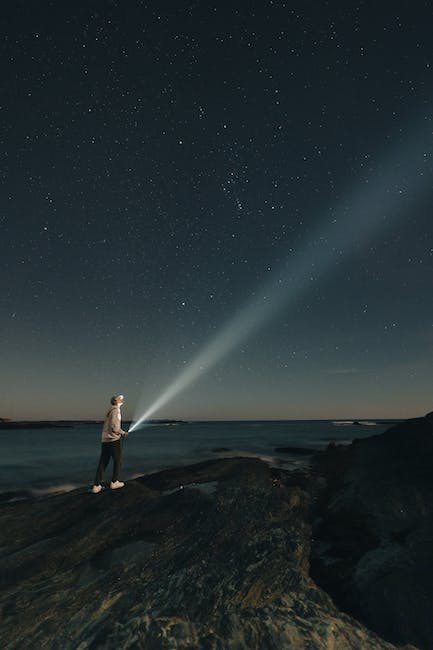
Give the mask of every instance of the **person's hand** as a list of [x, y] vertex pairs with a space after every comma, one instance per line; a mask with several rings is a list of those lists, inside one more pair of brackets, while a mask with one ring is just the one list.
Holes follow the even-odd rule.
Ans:
[[129, 432], [128, 431], [124, 431], [123, 434], [125, 437], [128, 436]]

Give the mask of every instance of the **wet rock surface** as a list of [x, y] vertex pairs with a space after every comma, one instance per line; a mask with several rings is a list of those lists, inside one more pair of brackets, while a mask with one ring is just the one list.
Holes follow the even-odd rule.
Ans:
[[321, 490], [313, 528], [312, 576], [334, 599], [338, 605], [384, 637], [396, 643], [411, 643], [426, 650], [433, 647], [433, 419], [426, 417], [406, 421], [391, 428], [382, 435], [357, 440], [349, 446], [334, 446], [316, 457], [316, 466], [326, 486]]
[[[340, 490], [329, 468], [334, 461], [326, 453], [317, 478], [272, 468], [258, 459], [234, 458], [222, 459], [170, 470], [132, 480], [123, 489], [95, 494], [79, 489], [64, 495], [0, 504], [1, 648], [68, 650], [124, 648], [154, 650], [161, 648], [261, 650], [280, 648], [336, 649], [341, 650], [390, 649], [394, 647], [337, 607], [327, 593], [310, 577], [311, 517], [319, 518], [319, 508], [333, 513], [331, 490]], [[375, 528], [368, 548], [373, 550], [378, 533]], [[351, 575], [348, 568], [341, 584]], [[363, 576], [374, 570], [367, 566]], [[396, 531], [403, 535], [404, 525]]]

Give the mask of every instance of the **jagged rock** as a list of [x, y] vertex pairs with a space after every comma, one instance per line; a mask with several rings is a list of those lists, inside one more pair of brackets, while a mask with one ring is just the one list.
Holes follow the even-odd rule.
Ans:
[[355, 440], [351, 445], [331, 448], [317, 457], [317, 468], [327, 482], [327, 488], [321, 494], [323, 500], [317, 510], [318, 517], [315, 523], [312, 566], [314, 578], [335, 598], [338, 605], [384, 637], [397, 643], [412, 643], [423, 649], [433, 649], [433, 420], [429, 418], [417, 418], [396, 425], [383, 434], [364, 439]]
[[233, 458], [201, 463], [190, 467], [161, 472], [129, 482], [124, 489], [95, 495], [83, 490], [48, 498], [0, 504], [2, 648], [26, 650], [145, 649], [277, 649], [343, 650], [390, 649], [396, 647], [378, 637], [348, 615], [340, 612], [326, 593], [314, 583], [309, 574], [311, 531], [309, 523], [310, 499], [308, 493], [292, 483], [293, 477], [256, 459]]

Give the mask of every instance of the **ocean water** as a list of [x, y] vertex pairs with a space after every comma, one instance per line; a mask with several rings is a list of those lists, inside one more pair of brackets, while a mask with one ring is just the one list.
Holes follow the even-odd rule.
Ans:
[[[274, 448], [288, 446], [308, 448], [312, 450], [323, 449], [332, 441], [339, 443], [348, 443], [353, 439], [381, 433], [391, 426], [391, 421], [370, 422], [364, 426], [353, 425], [350, 421], [339, 423], [318, 420], [304, 421], [259, 421], [191, 422], [166, 425], [150, 424], [134, 432], [123, 441], [123, 462], [121, 478], [127, 480], [135, 476], [181, 465], [186, 465], [204, 460], [237, 455], [259, 457], [274, 465], [290, 468], [306, 462], [303, 456], [277, 453]], [[36, 494], [63, 491], [92, 484], [99, 457], [101, 424], [77, 424], [70, 428], [0, 430], [2, 452], [0, 458], [0, 492], [30, 490]], [[105, 478], [110, 479], [111, 464], [107, 470]]]

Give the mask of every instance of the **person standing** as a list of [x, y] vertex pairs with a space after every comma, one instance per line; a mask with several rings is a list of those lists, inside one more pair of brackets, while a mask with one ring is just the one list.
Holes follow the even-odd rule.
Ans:
[[116, 395], [111, 398], [111, 407], [108, 411], [105, 417], [101, 438], [102, 442], [101, 449], [101, 453], [92, 490], [94, 494], [101, 492], [103, 475], [112, 457], [113, 461], [113, 468], [112, 479], [110, 485], [110, 489], [118, 489], [124, 487], [124, 482], [119, 481], [119, 477], [122, 458], [121, 438], [128, 435], [127, 431], [122, 430], [121, 425], [121, 407], [124, 401], [124, 395]]

